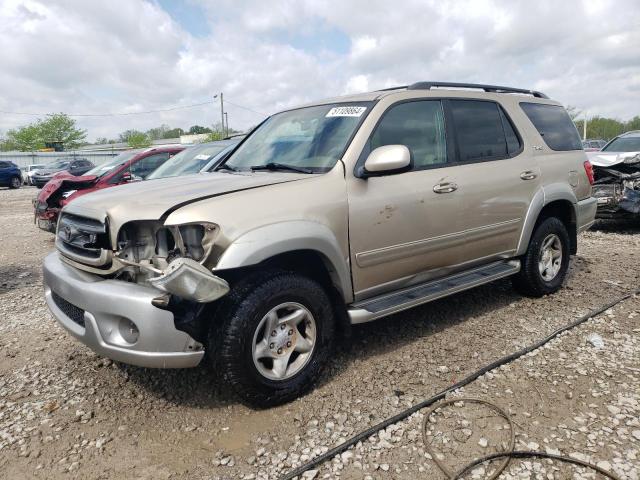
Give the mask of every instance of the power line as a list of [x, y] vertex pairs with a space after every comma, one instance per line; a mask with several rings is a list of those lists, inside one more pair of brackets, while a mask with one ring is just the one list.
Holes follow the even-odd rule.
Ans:
[[[147, 114], [164, 112], [196, 107], [213, 103], [212, 101], [204, 102], [188, 105], [169, 107], [155, 110], [151, 110], [139, 112], [131, 112], [84, 114], [66, 114], [67, 116], [74, 117], [100, 117], [123, 116]], [[0, 110], [0, 113], [5, 114], [32, 116], [47, 116], [52, 114], [50, 113], [34, 113], [20, 112], [4, 111]]]
[[226, 98], [225, 102], [238, 108], [240, 108], [249, 111], [262, 116], [268, 116], [268, 114], [254, 110], [250, 108], [239, 105], [232, 102], [227, 99]]
[[[214, 103], [212, 100], [188, 105], [174, 106], [160, 109], [137, 112], [102, 113], [88, 114], [81, 113], [65, 114], [70, 117], [105, 117], [128, 116], [159, 113], [197, 107]], [[0, 110], [0, 114], [32, 116], [47, 116], [52, 114], [50, 113], [42, 113], [20, 112]], [[227, 100], [228, 103], [237, 107], [257, 114], [263, 116], [267, 116], [267, 114], [230, 102]]]

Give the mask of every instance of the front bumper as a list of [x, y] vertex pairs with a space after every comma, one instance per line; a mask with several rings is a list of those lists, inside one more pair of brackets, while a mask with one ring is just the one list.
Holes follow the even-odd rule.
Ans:
[[53, 177], [33, 177], [32, 180], [32, 184], [36, 186], [43, 186]]
[[595, 221], [597, 206], [597, 198], [592, 197], [576, 202], [576, 224], [578, 233], [585, 231], [593, 225]]
[[104, 279], [99, 276], [80, 271], [64, 263], [55, 251], [45, 258], [43, 271], [46, 302], [57, 321], [71, 334], [98, 354], [128, 364], [154, 368], [184, 368], [197, 366], [205, 355], [202, 346], [186, 333], [176, 329], [172, 312], [154, 307], [150, 301], [163, 294], [158, 290], [140, 285], [117, 280]]
[[602, 184], [594, 186], [593, 192], [593, 196], [597, 198], [598, 206], [596, 217], [604, 219], [627, 218], [637, 217], [640, 212], [640, 191], [631, 188], [627, 188], [622, 184], [613, 183], [611, 184]]

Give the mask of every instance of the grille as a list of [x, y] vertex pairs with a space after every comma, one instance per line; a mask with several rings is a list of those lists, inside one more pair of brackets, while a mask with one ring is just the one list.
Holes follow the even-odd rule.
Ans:
[[63, 214], [58, 221], [58, 226], [56, 234], [56, 244], [61, 253], [74, 260], [96, 266], [103, 266], [107, 261], [107, 250], [109, 245], [107, 229], [105, 224], [99, 221], [92, 219], [69, 214]]
[[54, 302], [63, 313], [73, 321], [80, 326], [85, 327], [84, 314], [84, 310], [78, 307], [67, 301], [54, 292], [52, 290], [52, 298]]

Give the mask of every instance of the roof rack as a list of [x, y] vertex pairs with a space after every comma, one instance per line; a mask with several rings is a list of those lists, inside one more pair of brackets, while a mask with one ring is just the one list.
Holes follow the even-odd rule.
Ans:
[[528, 94], [538, 98], [543, 98], [548, 99], [548, 96], [541, 92], [532, 90], [515, 88], [500, 86], [479, 84], [465, 83], [439, 82], [424, 81], [415, 83], [407, 87], [408, 90], [429, 90], [435, 87], [463, 88], [478, 89], [486, 91], [484, 92], [501, 93], [517, 93]]

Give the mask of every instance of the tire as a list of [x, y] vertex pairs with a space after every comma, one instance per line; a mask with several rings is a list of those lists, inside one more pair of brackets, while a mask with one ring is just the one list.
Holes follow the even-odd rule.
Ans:
[[[540, 297], [554, 293], [561, 288], [567, 273], [570, 259], [570, 241], [568, 232], [563, 222], [555, 217], [550, 217], [540, 221], [533, 233], [526, 253], [521, 259], [521, 271], [512, 278], [513, 287], [521, 294], [531, 297]], [[557, 259], [552, 258], [556, 253], [550, 253], [545, 257], [543, 251], [545, 246], [551, 247], [551, 252], [556, 252], [560, 250], [561, 258]], [[545, 264], [546, 268], [540, 265]]]
[[[218, 308], [209, 332], [206, 346], [210, 353], [208, 357], [214, 368], [230, 385], [243, 402], [253, 407], [264, 408], [288, 402], [307, 392], [319, 378], [332, 350], [335, 325], [334, 312], [329, 296], [320, 284], [309, 278], [295, 273], [279, 271], [269, 271], [251, 275], [235, 286]], [[276, 322], [271, 319], [278, 318], [282, 321], [294, 317], [300, 323], [295, 326]]]
[[12, 189], [18, 189], [21, 187], [22, 183], [22, 181], [20, 177], [19, 177], [16, 176], [11, 178], [9, 188]]

